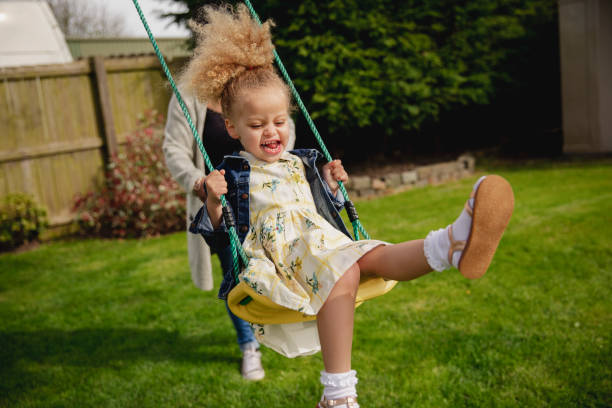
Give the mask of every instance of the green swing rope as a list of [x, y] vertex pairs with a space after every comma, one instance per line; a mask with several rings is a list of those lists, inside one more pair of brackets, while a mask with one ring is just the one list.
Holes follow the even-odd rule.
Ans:
[[[194, 137], [202, 154], [207, 168], [212, 172], [214, 168], [204, 148], [202, 141], [181, 95], [162, 55], [137, 0], [132, 0], [135, 6], [158, 58], [174, 92], [174, 93], [192, 131]], [[244, 265], [248, 265], [248, 258], [241, 245], [234, 226], [234, 222], [231, 215], [231, 211], [228, 205], [224, 195], [221, 195], [221, 202], [223, 209], [224, 219], [229, 231], [231, 251], [233, 256], [234, 277], [237, 284], [240, 270], [238, 254]]]
[[[166, 63], [137, 0], [132, 0], [166, 76], [189, 125], [199, 149], [203, 156], [207, 169], [212, 172], [214, 168], [204, 147], [202, 141], [186, 106]], [[240, 270], [238, 255], [245, 266], [248, 264], [248, 258], [241, 245], [235, 229], [233, 217], [224, 195], [221, 195], [221, 202], [223, 209], [224, 219], [229, 231], [231, 250], [233, 257], [234, 278], [237, 284]], [[317, 140], [326, 159], [333, 161], [318, 131], [281, 60], [274, 49], [274, 58], [298, 105]], [[353, 227], [355, 240], [360, 240], [360, 231], [366, 240], [370, 238], [360, 222], [356, 211], [342, 182], [338, 181], [339, 187], [345, 200], [345, 206]], [[244, 1], [252, 16], [258, 24], [262, 24], [249, 0]]]

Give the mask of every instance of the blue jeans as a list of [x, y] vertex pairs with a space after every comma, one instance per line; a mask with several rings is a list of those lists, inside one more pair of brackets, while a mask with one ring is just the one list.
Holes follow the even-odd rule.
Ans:
[[[224, 302], [228, 313], [231, 319], [237, 334], [237, 341], [240, 348], [243, 352], [248, 347], [259, 348], [259, 344], [255, 338], [252, 328], [249, 323], [243, 320], [231, 312], [227, 303], [227, 298]], [[231, 252], [226, 250], [219, 253], [218, 254], [224, 276], [228, 274], [232, 274], [233, 260]]]
[[231, 319], [237, 334], [237, 341], [242, 352], [248, 347], [259, 348], [259, 344], [255, 338], [252, 328], [249, 323], [243, 320], [237, 316], [232, 313], [227, 304], [227, 301], [225, 301], [226, 308], [229, 315]]

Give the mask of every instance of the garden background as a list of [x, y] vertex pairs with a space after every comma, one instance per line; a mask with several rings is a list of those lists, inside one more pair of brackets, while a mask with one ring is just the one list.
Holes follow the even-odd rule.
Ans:
[[[319, 127], [335, 153], [350, 161], [360, 162], [378, 155], [386, 160], [405, 160], [413, 155], [456, 153], [471, 149], [493, 148], [505, 155], [560, 155], [562, 145], [558, 5], [556, 0], [401, 1], [383, 0], [284, 1], [273, 0], [253, 3], [262, 19], [271, 18], [277, 23], [273, 30], [275, 45]], [[199, 21], [201, 4], [218, 4], [214, 1], [172, 0], [188, 6], [189, 13], [170, 15], [180, 22], [189, 17]], [[312, 146], [314, 141], [301, 137], [300, 142]]]
[[[558, 13], [555, 0], [524, 1], [420, 2], [358, 1], [337, 0], [330, 2], [258, 2], [254, 4], [261, 16], [275, 19], [274, 37], [277, 48], [332, 154], [345, 162], [353, 173], [371, 165], [402, 162], [429, 163], [455, 158], [467, 150], [507, 156], [559, 156], [562, 143], [560, 100]], [[107, 57], [96, 56], [61, 65], [7, 68], [0, 71], [0, 140], [0, 195], [22, 192], [32, 195], [48, 212], [50, 236], [73, 232], [74, 197], [101, 188], [105, 168], [113, 155], [121, 152], [128, 136], [138, 129], [143, 112], [153, 110], [164, 115], [170, 92], [155, 56]], [[299, 147], [316, 146], [315, 141], [300, 114], [296, 114]], [[177, 73], [184, 61], [177, 57], [169, 62], [172, 72]], [[191, 2], [193, 18], [202, 2]], [[178, 15], [183, 25], [189, 15]]]
[[[492, 171], [508, 178], [516, 190], [516, 211], [490, 272], [481, 281], [465, 281], [456, 273], [435, 274], [397, 287], [389, 295], [361, 306], [357, 314], [354, 366], [359, 370], [362, 406], [612, 406], [611, 316], [612, 235], [610, 231], [612, 162], [608, 156], [580, 157], [563, 155], [557, 2], [552, 0], [432, 1], [337, 0], [323, 3], [308, 0], [255, 2], [261, 17], [273, 17], [276, 46], [333, 155], [342, 159], [353, 173], [365, 170], [376, 175], [382, 165], [436, 163], [469, 151], [476, 156], [477, 173], [465, 179], [356, 203], [362, 220], [372, 237], [395, 242], [420, 237], [454, 219], [475, 179]], [[247, 385], [238, 375], [239, 354], [223, 306], [212, 292], [198, 292], [189, 279], [184, 231], [184, 198], [164, 168], [160, 147], [164, 111], [170, 92], [153, 57], [93, 59], [60, 66], [7, 69], [0, 71], [0, 129], [3, 135], [0, 147], [2, 205], [0, 224], [3, 247], [0, 264], [0, 406], [283, 406], [311, 406], [319, 396], [320, 355], [289, 361], [265, 349], [266, 380]], [[37, 243], [49, 216], [53, 224], [66, 227], [59, 234], [76, 233], [79, 237]], [[297, 117], [299, 147], [315, 144], [301, 117]], [[184, 1], [191, 13], [167, 16], [183, 23], [203, 2]], [[215, 262], [215, 279], [220, 280], [219, 264]]]

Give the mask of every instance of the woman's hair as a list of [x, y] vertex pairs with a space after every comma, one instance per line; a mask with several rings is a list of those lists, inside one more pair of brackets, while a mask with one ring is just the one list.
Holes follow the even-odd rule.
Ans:
[[189, 25], [196, 35], [196, 47], [192, 58], [181, 75], [181, 83], [188, 87], [200, 101], [221, 100], [221, 106], [225, 116], [230, 116], [233, 103], [241, 91], [276, 85], [285, 93], [289, 103], [290, 97], [289, 88], [276, 73], [273, 66], [274, 52], [270, 30], [274, 23], [270, 19], [261, 25], [252, 20], [245, 5], [241, 4], [235, 9], [228, 5], [203, 7], [200, 12], [205, 22], [201, 23], [190, 20]]

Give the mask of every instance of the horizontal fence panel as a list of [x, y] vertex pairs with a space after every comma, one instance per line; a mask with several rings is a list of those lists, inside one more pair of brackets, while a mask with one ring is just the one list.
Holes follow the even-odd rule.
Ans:
[[68, 153], [86, 150], [99, 150], [102, 146], [101, 140], [97, 138], [82, 139], [72, 142], [61, 142], [49, 143], [42, 145], [25, 148], [19, 148], [15, 150], [10, 150], [0, 151], [0, 163], [10, 161], [15, 161], [31, 159], [40, 157], [51, 156], [63, 153]]
[[73, 63], [31, 66], [0, 68], [0, 80], [7, 79], [22, 79], [52, 77], [69, 76], [83, 74], [89, 74], [91, 71], [90, 63], [86, 60], [71, 62]]

